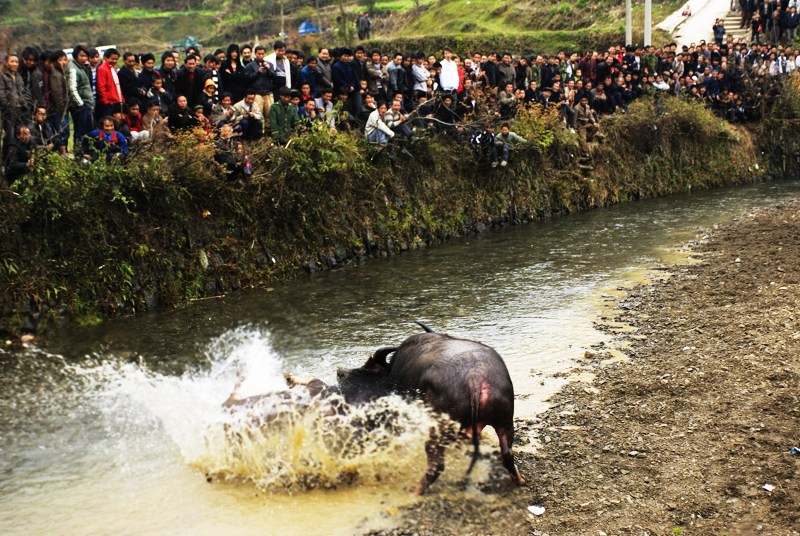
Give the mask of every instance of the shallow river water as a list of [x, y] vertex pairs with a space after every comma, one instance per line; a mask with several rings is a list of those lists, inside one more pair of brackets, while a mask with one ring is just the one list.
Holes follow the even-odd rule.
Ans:
[[[24, 350], [0, 351], [0, 534], [351, 534], [393, 525], [397, 507], [417, 499], [405, 492], [424, 471], [424, 442], [431, 420], [423, 408], [394, 399], [332, 419], [324, 406], [286, 412], [280, 426], [256, 426], [251, 415], [234, 414], [220, 407], [238, 382], [242, 395], [275, 392], [284, 388], [281, 370], [334, 383], [336, 366], [359, 366], [380, 345], [395, 345], [420, 330], [412, 321], [421, 320], [438, 330], [491, 344], [505, 358], [515, 384], [517, 417], [535, 418], [592, 346], [609, 338], [593, 327], [608, 294], [642, 277], [653, 266], [682, 259], [677, 248], [702, 230], [741, 214], [749, 207], [771, 204], [800, 195], [800, 183], [783, 182], [649, 200], [492, 232], [429, 249], [299, 279], [270, 289], [246, 291], [194, 303], [186, 309], [109, 322], [97, 328], [63, 329], [45, 341]], [[464, 447], [450, 451], [447, 470], [430, 492], [482, 496], [478, 486], [459, 486], [468, 461]], [[386, 413], [393, 410], [393, 428], [360, 433], [356, 424]], [[471, 479], [507, 478], [498, 466], [482, 460]], [[485, 432], [483, 442], [486, 452], [498, 449], [495, 436]], [[271, 401], [271, 412], [287, 403]]]

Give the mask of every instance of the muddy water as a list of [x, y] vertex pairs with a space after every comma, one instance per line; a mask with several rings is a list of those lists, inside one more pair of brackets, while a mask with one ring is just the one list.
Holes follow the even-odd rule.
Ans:
[[[421, 319], [438, 330], [491, 343], [508, 362], [517, 395], [517, 417], [532, 418], [545, 407], [545, 400], [564, 383], [587, 349], [607, 338], [593, 327], [604, 297], [656, 264], [680, 258], [677, 247], [702, 229], [724, 222], [751, 206], [772, 204], [800, 193], [800, 183], [779, 183], [652, 200], [490, 233], [442, 246], [298, 280], [269, 290], [248, 291], [199, 302], [184, 310], [110, 322], [98, 328], [65, 330], [39, 346], [0, 355], [0, 534], [350, 534], [393, 525], [396, 506], [415, 500], [404, 491], [424, 470], [423, 442], [432, 421], [423, 408], [392, 399], [363, 413], [331, 416], [330, 408], [310, 406], [300, 391], [290, 402], [270, 398], [258, 411], [282, 416], [264, 427], [254, 415], [220, 408], [238, 381], [242, 395], [274, 392], [283, 388], [282, 369], [333, 383], [336, 366], [359, 366], [378, 345], [395, 344], [419, 330], [411, 321]], [[467, 461], [464, 448], [456, 446], [448, 457], [448, 469], [431, 493], [482, 495], [477, 486], [459, 486]], [[356, 424], [388, 414], [393, 416], [392, 430], [359, 432]], [[497, 466], [482, 460], [471, 481], [505, 477]], [[495, 448], [494, 438], [486, 434], [487, 451]]]

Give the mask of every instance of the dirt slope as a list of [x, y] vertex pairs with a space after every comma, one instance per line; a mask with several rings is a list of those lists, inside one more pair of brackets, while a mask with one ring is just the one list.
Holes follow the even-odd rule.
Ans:
[[[694, 247], [700, 262], [677, 268], [672, 278], [633, 290], [620, 305], [617, 318], [638, 328], [618, 338], [629, 343], [630, 362], [602, 366], [603, 350], [590, 357], [596, 377], [592, 384], [572, 383], [555, 398], [553, 407], [540, 422], [526, 424], [537, 428], [543, 445], [535, 457], [522, 455], [519, 463], [529, 485], [515, 490], [496, 467], [497, 481], [479, 497], [438, 495], [434, 485], [429, 500], [403, 512], [403, 527], [388, 534], [673, 535], [800, 535], [800, 454], [789, 453], [800, 444], [800, 202], [748, 214]], [[527, 512], [528, 505], [544, 505], [546, 513], [536, 517]]]

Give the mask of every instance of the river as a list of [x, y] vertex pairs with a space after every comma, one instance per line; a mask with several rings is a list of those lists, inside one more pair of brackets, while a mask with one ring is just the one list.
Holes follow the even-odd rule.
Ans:
[[[0, 534], [352, 534], [393, 525], [397, 507], [418, 499], [405, 492], [424, 471], [423, 444], [431, 421], [424, 409], [392, 398], [380, 407], [355, 411], [332, 425], [323, 406], [290, 413], [279, 434], [254, 425], [250, 415], [234, 415], [220, 407], [238, 381], [243, 396], [283, 389], [282, 370], [334, 383], [336, 366], [358, 366], [380, 345], [394, 345], [420, 330], [412, 321], [422, 320], [437, 330], [491, 344], [505, 358], [515, 384], [517, 417], [533, 418], [546, 408], [546, 399], [565, 383], [586, 373], [578, 367], [585, 351], [609, 339], [594, 326], [605, 305], [615, 302], [617, 289], [643, 279], [652, 267], [686, 258], [679, 248], [700, 231], [742, 215], [747, 208], [771, 204], [800, 195], [800, 183], [782, 182], [681, 195], [618, 206], [491, 232], [428, 249], [298, 279], [266, 290], [250, 290], [193, 303], [185, 309], [111, 321], [93, 328], [63, 328], [30, 348], [0, 350]], [[498, 465], [481, 460], [469, 486], [459, 485], [468, 462], [467, 447], [456, 447], [448, 454], [448, 468], [430, 492], [480, 496], [480, 481], [508, 477]], [[389, 407], [396, 418], [392, 430], [352, 435], [353, 423], [385, 412]], [[487, 453], [497, 449], [496, 438], [489, 432], [482, 442]], [[522, 437], [530, 449], [537, 438]]]

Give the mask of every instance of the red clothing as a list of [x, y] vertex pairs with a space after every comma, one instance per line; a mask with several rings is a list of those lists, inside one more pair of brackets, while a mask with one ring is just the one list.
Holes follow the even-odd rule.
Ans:
[[124, 101], [119, 83], [116, 67], [112, 67], [109, 63], [104, 61], [97, 69], [97, 78], [96, 82], [97, 88], [97, 99], [100, 104], [111, 105]]
[[131, 132], [138, 132], [143, 130], [142, 123], [142, 117], [141, 113], [137, 112], [135, 114], [131, 112], [130, 114], [125, 115], [124, 120], [127, 124]]

